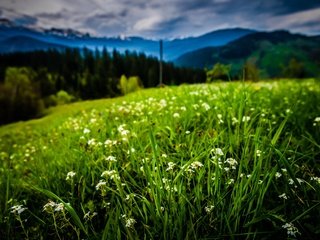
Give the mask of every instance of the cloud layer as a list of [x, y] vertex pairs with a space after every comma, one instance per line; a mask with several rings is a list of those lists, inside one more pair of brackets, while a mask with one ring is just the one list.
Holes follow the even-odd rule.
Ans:
[[70, 28], [100, 36], [129, 35], [136, 35], [154, 38], [166, 38], [183, 36], [198, 35], [217, 29], [236, 27], [250, 28], [261, 30], [286, 29], [296, 32], [311, 34], [320, 34], [320, 0], [303, 1], [299, 0], [258, 0], [254, 1], [248, 0], [136, 0], [54, 0], [26, 0], [22, 1], [16, 0], [1, 0], [0, 5], [0, 18], [6, 18], [15, 22], [20, 25], [47, 28]]

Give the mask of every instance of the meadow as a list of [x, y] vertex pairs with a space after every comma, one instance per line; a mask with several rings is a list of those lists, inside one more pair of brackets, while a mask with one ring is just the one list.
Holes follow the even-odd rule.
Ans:
[[320, 82], [314, 79], [298, 80], [283, 80], [278, 81], [240, 82], [185, 85], [138, 91], [119, 98], [81, 102], [52, 108], [44, 118], [12, 124], [0, 127], [0, 239], [267, 239], [271, 238], [290, 239], [320, 239]]

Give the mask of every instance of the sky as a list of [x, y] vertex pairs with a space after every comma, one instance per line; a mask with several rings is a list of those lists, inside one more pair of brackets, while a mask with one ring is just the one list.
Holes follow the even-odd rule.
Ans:
[[214, 30], [237, 27], [268, 31], [280, 29], [286, 29], [290, 31], [312, 35], [320, 35], [320, 0], [0, 0], [0, 18], [8, 19], [19, 25], [44, 28], [68, 28], [98, 36], [139, 36], [149, 38], [178, 38], [190, 36], [197, 36]]

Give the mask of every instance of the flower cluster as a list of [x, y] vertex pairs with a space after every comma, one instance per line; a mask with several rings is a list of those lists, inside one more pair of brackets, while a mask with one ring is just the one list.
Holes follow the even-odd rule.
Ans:
[[135, 225], [136, 221], [134, 218], [127, 217], [127, 215], [123, 214], [122, 217], [123, 218], [125, 222], [125, 226], [128, 228], [132, 228], [133, 229], [134, 227], [134, 223]]
[[105, 189], [106, 185], [106, 182], [102, 180], [100, 180], [98, 184], [96, 186], [96, 190], [101, 190], [101, 191]]
[[69, 181], [67, 180], [72, 180], [76, 174], [76, 172], [72, 171], [68, 172], [67, 175], [66, 180]]
[[64, 211], [64, 207], [65, 208], [63, 203], [58, 203], [52, 201], [52, 200], [48, 200], [50, 201], [43, 206], [43, 211], [48, 212], [46, 213], [60, 212]]
[[117, 162], [117, 161], [116, 157], [109, 155], [111, 156], [106, 157], [105, 160], [109, 162]]
[[168, 168], [167, 166], [166, 171], [173, 171], [176, 167], [177, 165], [176, 164], [172, 162], [168, 162]]
[[311, 180], [314, 181], [316, 181], [319, 185], [320, 183], [320, 177], [311, 177]]
[[249, 122], [251, 118], [249, 117], [251, 116], [243, 116], [242, 121], [243, 122]]
[[288, 196], [284, 193], [278, 196], [278, 197], [283, 199], [286, 200], [288, 199]]
[[115, 170], [108, 170], [104, 171], [101, 175], [101, 177], [103, 177], [107, 179], [111, 179], [111, 180], [113, 179], [120, 180], [120, 178], [118, 174]]
[[316, 117], [314, 120], [313, 125], [314, 126], [320, 126], [320, 117]]
[[125, 137], [129, 135], [130, 131], [126, 129], [125, 130], [126, 124], [121, 124], [123, 125], [120, 125], [117, 129], [121, 136]]
[[291, 223], [287, 223], [283, 225], [282, 224], [282, 228], [286, 229], [287, 230], [287, 234], [290, 238], [290, 236], [296, 237], [296, 234], [301, 234], [297, 228]]
[[203, 164], [201, 162], [197, 161], [193, 162], [188, 166], [189, 167], [185, 170], [188, 171], [186, 172], [193, 173], [197, 170], [203, 167]]
[[231, 168], [231, 169], [235, 170], [237, 165], [238, 165], [238, 163], [235, 159], [231, 158], [227, 158], [224, 162], [224, 163], [229, 165], [228, 170]]
[[209, 205], [205, 207], [205, 212], [209, 214], [210, 213], [213, 211], [215, 206], [213, 205]]
[[12, 207], [11, 208], [11, 213], [16, 214], [14, 215], [19, 215], [26, 210], [28, 209], [22, 205], [16, 205]]
[[91, 219], [99, 214], [96, 212], [91, 213], [89, 210], [84, 216], [85, 217], [83, 217], [85, 221], [93, 220]]

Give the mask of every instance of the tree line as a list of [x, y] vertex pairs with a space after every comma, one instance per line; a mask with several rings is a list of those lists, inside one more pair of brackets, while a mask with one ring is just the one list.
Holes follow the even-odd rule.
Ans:
[[[144, 87], [148, 88], [157, 86], [159, 82], [159, 62], [157, 58], [147, 56], [143, 53], [129, 52], [122, 54], [115, 50], [110, 53], [105, 48], [100, 51], [84, 48], [82, 49], [51, 50], [45, 51], [21, 52], [0, 55], [0, 103], [1, 107], [0, 114], [0, 124], [32, 118], [40, 114], [44, 108], [61, 103], [76, 100], [93, 99], [118, 96], [125, 93], [130, 89], [134, 89], [136, 84], [138, 88]], [[163, 77], [165, 85], [177, 85], [183, 83], [197, 83], [206, 81], [206, 71], [187, 68], [176, 67], [171, 63], [163, 63]], [[129, 87], [123, 85], [125, 78], [128, 78]]]

